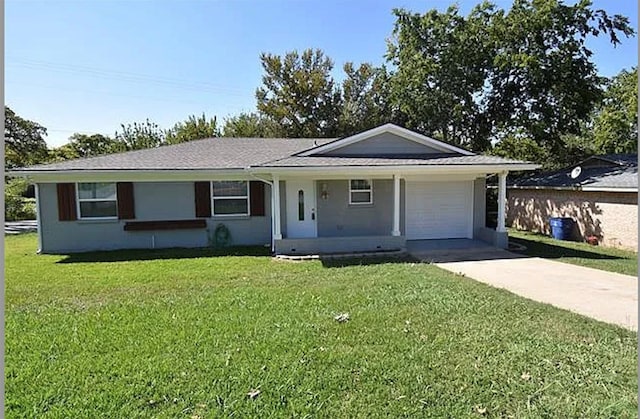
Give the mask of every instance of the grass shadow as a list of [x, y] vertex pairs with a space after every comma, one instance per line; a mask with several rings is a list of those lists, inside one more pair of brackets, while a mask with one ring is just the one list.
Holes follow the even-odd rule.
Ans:
[[320, 260], [324, 268], [340, 268], [354, 266], [377, 265], [393, 263], [420, 263], [420, 261], [408, 254], [403, 254], [398, 256], [379, 256], [373, 255], [353, 257], [341, 257], [337, 258], [333, 257], [321, 257]]
[[270, 248], [261, 246], [233, 246], [235, 247], [222, 248], [218, 249], [212, 248], [178, 248], [156, 249], [135, 249], [104, 251], [99, 251], [67, 254], [65, 258], [57, 262], [61, 264], [74, 263], [128, 262], [133, 261], [167, 260], [174, 259], [186, 259], [229, 256], [271, 256]]
[[512, 242], [526, 246], [526, 250], [520, 251], [512, 250], [512, 252], [533, 257], [538, 257], [550, 259], [563, 258], [573, 258], [609, 260], [622, 259], [626, 259], [623, 257], [596, 252], [595, 252], [558, 245], [516, 237], [511, 237], [508, 239]]

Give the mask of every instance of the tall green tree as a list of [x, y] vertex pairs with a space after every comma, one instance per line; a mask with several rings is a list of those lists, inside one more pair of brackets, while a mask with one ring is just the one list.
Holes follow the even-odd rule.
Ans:
[[637, 66], [630, 71], [624, 70], [610, 80], [606, 88], [603, 101], [595, 113], [593, 124], [593, 143], [598, 153], [636, 153], [638, 145], [638, 85]]
[[472, 10], [468, 17], [460, 16], [458, 6], [451, 6], [444, 13], [434, 9], [422, 14], [412, 13], [402, 9], [394, 9], [396, 20], [392, 38], [388, 44], [387, 58], [396, 69], [391, 79], [391, 100], [404, 116], [407, 127], [457, 145], [477, 150], [483, 150], [489, 147], [489, 132], [481, 98], [485, 91], [491, 68], [491, 58], [494, 52], [494, 43], [488, 30], [496, 8], [488, 3], [483, 3]]
[[603, 79], [599, 76], [586, 42], [591, 36], [606, 36], [614, 46], [618, 44], [620, 35], [629, 36], [634, 33], [627, 18], [619, 15], [610, 16], [603, 10], [593, 8], [590, 1], [582, 0], [573, 5], [566, 5], [557, 0], [516, 0], [509, 11], [496, 13], [493, 17], [489, 28], [491, 35], [497, 46], [489, 80], [488, 111], [495, 125], [493, 132], [498, 135], [516, 129], [524, 130], [528, 136], [554, 154], [562, 154], [564, 149], [563, 134], [580, 134], [581, 126], [602, 98], [601, 86]]
[[343, 136], [352, 134], [376, 127], [388, 122], [398, 122], [392, 110], [389, 98], [389, 75], [384, 67], [376, 67], [366, 62], [356, 68], [351, 62], [347, 62], [343, 68], [346, 76], [342, 83], [342, 90], [341, 112], [339, 118], [339, 130], [338, 135]]
[[261, 138], [272, 138], [284, 136], [283, 131], [279, 124], [269, 118], [254, 112], [255, 113], [242, 113], [225, 119], [223, 130], [223, 136], [228, 137]]
[[116, 144], [113, 151], [127, 151], [158, 147], [164, 144], [165, 140], [165, 133], [157, 124], [147, 119], [143, 122], [136, 122], [125, 125], [121, 124], [121, 130], [116, 132], [115, 137]]
[[397, 67], [392, 79], [392, 101], [406, 117], [408, 126], [451, 142], [479, 151], [489, 150], [492, 142], [513, 141], [523, 138], [531, 139], [554, 156], [562, 153], [564, 148], [563, 135], [580, 133], [580, 128], [602, 96], [601, 80], [592, 61], [592, 53], [585, 45], [589, 37], [605, 35], [614, 46], [620, 42], [619, 36], [629, 36], [634, 33], [627, 18], [619, 15], [610, 16], [603, 10], [593, 9], [590, 1], [582, 0], [573, 5], [566, 5], [558, 0], [516, 0], [511, 8], [505, 11], [488, 2], [484, 2], [474, 8], [468, 16], [461, 16], [456, 6], [444, 12], [432, 10], [422, 15], [396, 9], [395, 37], [389, 44], [387, 58]]
[[49, 161], [62, 161], [77, 158], [92, 157], [116, 152], [120, 150], [120, 146], [117, 141], [107, 136], [100, 134], [86, 134], [76, 133], [69, 137], [69, 142], [59, 147], [51, 149], [49, 153]]
[[115, 140], [107, 136], [100, 134], [91, 134], [91, 135], [76, 133], [69, 138], [69, 144], [77, 153], [79, 157], [90, 157], [112, 153], [116, 144]]
[[35, 122], [24, 119], [19, 116], [7, 106], [5, 106], [5, 128], [4, 132], [5, 140], [5, 169], [11, 169], [41, 163], [46, 161], [48, 157], [48, 150], [44, 138], [47, 134], [46, 128]]
[[263, 53], [260, 58], [264, 73], [261, 86], [256, 90], [257, 108], [260, 113], [272, 120], [282, 127], [283, 133], [286, 137], [331, 137], [337, 134], [340, 111], [340, 92], [331, 74], [333, 63], [321, 50], [306, 49], [301, 55], [296, 51], [289, 52], [284, 56]]
[[69, 143], [67, 143], [49, 150], [48, 162], [59, 162], [79, 158], [80, 156], [77, 150]]
[[208, 119], [204, 113], [199, 117], [193, 115], [189, 116], [187, 120], [177, 123], [170, 129], [165, 132], [165, 140], [166, 144], [176, 144], [194, 140], [215, 137], [219, 136], [220, 134], [217, 124], [217, 119], [214, 117]]

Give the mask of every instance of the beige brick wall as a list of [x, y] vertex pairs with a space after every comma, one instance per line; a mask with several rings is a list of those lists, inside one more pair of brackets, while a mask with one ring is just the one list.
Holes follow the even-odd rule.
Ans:
[[547, 190], [520, 190], [510, 189], [508, 193], [507, 225], [517, 229], [550, 234], [549, 217], [572, 217], [577, 223], [578, 233], [583, 239], [591, 235], [597, 236], [602, 246], [616, 247], [637, 250], [638, 216], [637, 193], [609, 192], [590, 192]]

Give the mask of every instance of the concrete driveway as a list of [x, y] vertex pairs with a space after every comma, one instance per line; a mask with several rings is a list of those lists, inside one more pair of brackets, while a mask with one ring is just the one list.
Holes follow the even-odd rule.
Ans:
[[444, 251], [433, 253], [419, 252], [413, 255], [422, 260], [431, 262], [443, 269], [460, 274], [495, 287], [502, 288], [524, 297], [578, 313], [605, 322], [618, 325], [636, 331], [638, 327], [638, 295], [637, 278], [630, 276], [544, 259], [527, 257], [502, 250], [482, 248], [468, 251]]

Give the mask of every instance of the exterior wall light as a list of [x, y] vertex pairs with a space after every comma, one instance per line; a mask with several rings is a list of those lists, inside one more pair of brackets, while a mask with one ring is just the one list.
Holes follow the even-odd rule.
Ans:
[[327, 200], [329, 196], [328, 188], [328, 184], [325, 182], [324, 181], [321, 185], [321, 197], [323, 200]]

